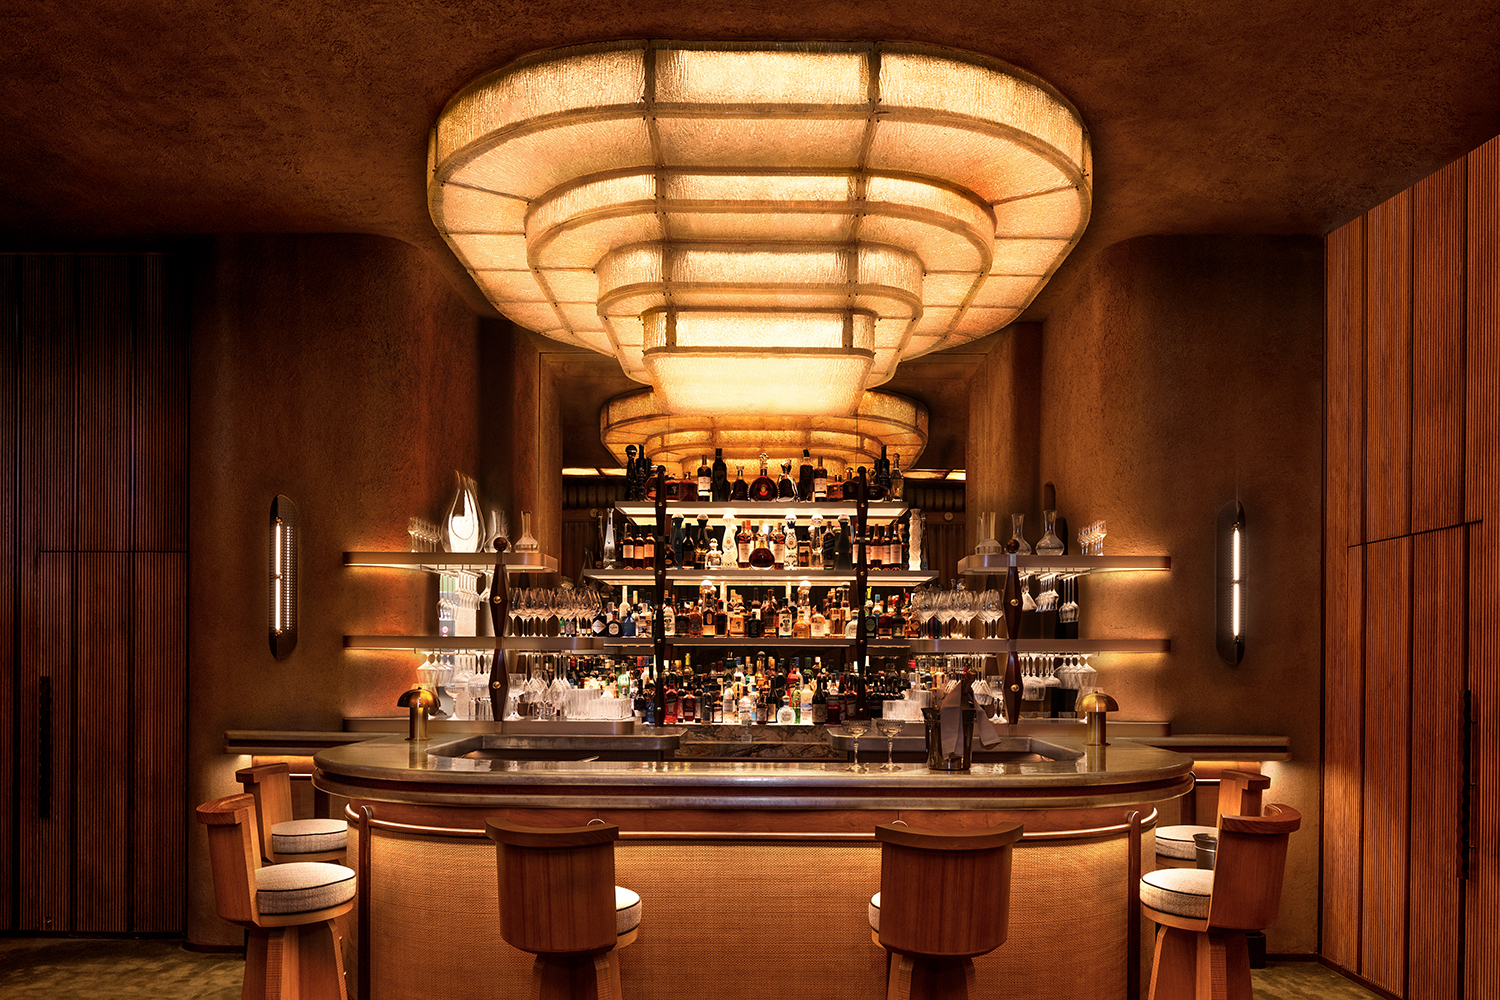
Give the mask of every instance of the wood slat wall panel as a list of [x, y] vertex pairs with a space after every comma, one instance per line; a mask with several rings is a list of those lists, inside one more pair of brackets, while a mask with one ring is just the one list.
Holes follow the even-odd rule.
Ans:
[[79, 546], [85, 551], [128, 551], [132, 542], [131, 505], [133, 488], [131, 443], [133, 383], [130, 276], [131, 259], [118, 254], [77, 257], [79, 334], [76, 456], [78, 461]]
[[[18, 728], [22, 733], [17, 755], [18, 794], [17, 803], [22, 825], [18, 832], [18, 931], [64, 931], [71, 925], [73, 729], [72, 725], [73, 659], [73, 555], [69, 553], [42, 553], [32, 561], [23, 561], [23, 626], [18, 634], [19, 698]], [[51, 678], [51, 738], [44, 744], [38, 720], [39, 693], [41, 677]], [[39, 816], [40, 764], [50, 746], [51, 795], [47, 817]]]
[[1327, 537], [1330, 545], [1358, 544], [1364, 540], [1364, 414], [1364, 252], [1365, 230], [1363, 217], [1330, 234], [1326, 242], [1326, 361], [1327, 369], [1325, 491], [1328, 518]]
[[134, 451], [136, 473], [134, 485], [135, 548], [139, 551], [186, 551], [188, 516], [188, 390], [186, 324], [168, 310], [173, 290], [171, 270], [161, 255], [144, 255], [134, 259], [135, 297], [135, 418]]
[[1466, 529], [1461, 526], [1413, 537], [1412, 748], [1420, 748], [1422, 765], [1411, 780], [1409, 939], [1407, 996], [1413, 1000], [1449, 1000], [1458, 995], [1461, 939], [1458, 859], [1463, 726], [1461, 708], [1467, 679], [1464, 667], [1467, 642]]
[[[11, 756], [16, 732], [16, 661], [14, 589], [16, 509], [14, 488], [0, 489], [0, 761]], [[0, 481], [13, 485], [17, 469], [16, 398], [17, 344], [15, 319], [19, 305], [18, 260], [14, 255], [0, 255]], [[13, 862], [16, 830], [13, 804], [16, 793], [15, 767], [0, 763], [0, 930], [15, 930], [16, 920], [12, 889], [16, 886]]]
[[1406, 943], [1409, 741], [1411, 606], [1411, 539], [1406, 537], [1368, 544], [1366, 553], [1365, 656], [1363, 823], [1361, 958], [1359, 973], [1383, 988], [1399, 994], [1404, 990]]
[[1363, 659], [1363, 547], [1331, 546], [1326, 558], [1330, 573], [1327, 594], [1324, 760], [1322, 927], [1322, 954], [1347, 969], [1358, 969], [1360, 924], [1362, 781], [1362, 739], [1364, 708]]
[[1412, 326], [1411, 529], [1414, 533], [1458, 525], [1464, 520], [1464, 420], [1465, 416], [1464, 335], [1466, 172], [1464, 159], [1458, 160], [1412, 187]]
[[72, 258], [24, 256], [21, 265], [20, 360], [21, 467], [19, 483], [21, 556], [38, 551], [70, 551], [76, 546], [76, 457], [75, 452], [77, 331], [75, 309], [75, 270]]
[[1367, 214], [1366, 351], [1366, 436], [1365, 533], [1368, 540], [1385, 539], [1407, 534], [1410, 529], [1411, 480], [1411, 192], [1409, 188]]
[[1500, 280], [1500, 137], [1482, 146], [1467, 156], [1466, 271], [1466, 520], [1492, 520], [1500, 514], [1500, 406]]
[[131, 811], [133, 859], [138, 874], [133, 885], [133, 933], [180, 932], [184, 922], [185, 876], [187, 834], [186, 739], [186, 699], [162, 701], [160, 694], [187, 691], [187, 557], [185, 553], [142, 553], [134, 556], [135, 576], [133, 607], [135, 668], [132, 704], [154, 708], [137, 714], [135, 740], [139, 745], [153, 747], [153, 753], [137, 755], [131, 777], [135, 808]]
[[[80, 764], [76, 780], [76, 865], [73, 931], [81, 932], [124, 932], [128, 930], [131, 788], [127, 777], [136, 746], [132, 745], [131, 654], [131, 554], [85, 552], [78, 555], [76, 622], [77, 717], [75, 743]], [[140, 742], [143, 757], [159, 752], [155, 744]], [[153, 703], [148, 700], [141, 703], [144, 710]]]
[[1495, 947], [1496, 928], [1500, 926], [1500, 709], [1500, 582], [1500, 526], [1491, 520], [1469, 528], [1469, 650], [1468, 679], [1478, 723], [1473, 730], [1469, 871], [1466, 893], [1465, 997], [1474, 998], [1500, 997], [1500, 948]]

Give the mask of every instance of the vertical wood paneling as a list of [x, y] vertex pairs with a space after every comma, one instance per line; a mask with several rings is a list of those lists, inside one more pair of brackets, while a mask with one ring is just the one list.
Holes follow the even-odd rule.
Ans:
[[[72, 696], [73, 686], [73, 554], [44, 552], [26, 567], [23, 589], [23, 625], [17, 637], [21, 703], [17, 721], [22, 736], [17, 755], [18, 805], [23, 826], [18, 830], [18, 929], [22, 931], [61, 931], [71, 928], [72, 814], [71, 778], [73, 766]], [[40, 679], [46, 677], [51, 681], [50, 740], [45, 738], [39, 725]], [[51, 789], [46, 817], [39, 815], [40, 776], [44, 759], [50, 759]]]
[[[15, 930], [16, 922], [12, 891], [16, 876], [13, 864], [16, 829], [15, 818], [16, 770], [4, 762], [12, 757], [17, 724], [15, 699], [17, 676], [14, 597], [16, 504], [14, 488], [0, 488], [0, 930]], [[0, 255], [0, 483], [14, 484], [17, 464], [17, 441], [15, 415], [16, 334], [15, 319], [19, 305], [19, 290], [16, 278], [18, 259], [11, 255]]]
[[1460, 940], [1459, 818], [1462, 771], [1462, 702], [1467, 682], [1465, 660], [1467, 619], [1466, 533], [1463, 526], [1413, 537], [1412, 697], [1412, 749], [1421, 754], [1421, 769], [1414, 769], [1411, 785], [1408, 997], [1412, 1000], [1449, 1000], [1458, 995]]
[[1322, 952], [1332, 961], [1352, 970], [1358, 968], [1360, 923], [1362, 787], [1362, 738], [1364, 707], [1363, 660], [1363, 547], [1332, 546], [1326, 556], [1330, 574], [1327, 596], [1324, 761]]
[[1367, 217], [1366, 362], [1366, 537], [1372, 541], [1408, 534], [1410, 527], [1411, 481], [1411, 190], [1407, 190], [1372, 210]]
[[78, 257], [78, 421], [76, 443], [78, 473], [79, 547], [85, 551], [128, 551], [131, 541], [133, 384], [129, 278], [130, 258], [116, 254]]
[[1492, 520], [1469, 528], [1469, 683], [1478, 724], [1473, 729], [1469, 875], [1466, 885], [1465, 956], [1466, 998], [1500, 997], [1500, 949], [1495, 946], [1496, 927], [1500, 927], [1500, 530]]
[[1361, 958], [1360, 973], [1375, 984], [1398, 994], [1404, 989], [1408, 816], [1410, 665], [1411, 538], [1398, 538], [1367, 545], [1365, 620], [1366, 641], [1364, 718], [1366, 735], [1364, 754]]
[[187, 556], [183, 553], [143, 553], [135, 556], [135, 585], [133, 606], [135, 673], [131, 702], [144, 709], [136, 714], [135, 742], [154, 751], [136, 756], [131, 777], [134, 807], [130, 813], [134, 863], [138, 874], [133, 885], [133, 933], [180, 931], [184, 917], [187, 809], [185, 700], [175, 695], [187, 690]]
[[1500, 516], [1497, 498], [1500, 493], [1500, 333], [1496, 333], [1500, 323], [1500, 137], [1475, 150], [1467, 158], [1466, 342], [1467, 346], [1466, 387], [1466, 520], [1475, 521]]
[[70, 551], [76, 546], [76, 474], [75, 429], [77, 332], [76, 328], [74, 263], [72, 258], [25, 256], [21, 268], [20, 357], [21, 414], [20, 529], [22, 552]]
[[144, 742], [131, 746], [130, 614], [132, 609], [130, 578], [132, 558], [128, 553], [83, 553], [78, 556], [77, 596], [77, 718], [75, 741], [80, 766], [76, 782], [77, 857], [73, 930], [80, 932], [125, 932], [128, 928], [129, 838], [131, 801], [128, 774], [137, 746], [147, 755], [158, 753], [158, 747]]
[[1330, 545], [1358, 544], [1364, 540], [1364, 446], [1364, 314], [1365, 300], [1364, 269], [1365, 224], [1362, 217], [1329, 235], [1326, 242], [1326, 362], [1327, 368], [1325, 492], [1328, 518], [1327, 537]]
[[139, 551], [185, 551], [187, 547], [188, 504], [188, 391], [186, 334], [183, 323], [174, 322], [167, 303], [172, 292], [166, 260], [157, 254], [136, 258], [135, 333], [135, 471], [134, 496], [135, 548]]
[[1420, 532], [1461, 524], [1464, 516], [1464, 424], [1465, 408], [1464, 349], [1464, 279], [1466, 172], [1463, 158], [1418, 183], [1412, 189], [1412, 326], [1411, 531]]

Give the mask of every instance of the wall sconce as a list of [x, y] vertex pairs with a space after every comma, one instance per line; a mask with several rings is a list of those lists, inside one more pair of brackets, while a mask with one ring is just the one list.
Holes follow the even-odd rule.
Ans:
[[296, 505], [286, 496], [276, 495], [270, 509], [269, 572], [270, 595], [269, 604], [269, 645], [276, 659], [284, 659], [296, 646], [298, 626], [298, 566], [300, 550], [300, 519]]
[[1245, 581], [1243, 557], [1245, 522], [1244, 509], [1238, 501], [1231, 501], [1222, 507], [1217, 520], [1217, 572], [1216, 595], [1217, 617], [1216, 644], [1219, 655], [1227, 664], [1236, 665], [1243, 659], [1245, 644]]

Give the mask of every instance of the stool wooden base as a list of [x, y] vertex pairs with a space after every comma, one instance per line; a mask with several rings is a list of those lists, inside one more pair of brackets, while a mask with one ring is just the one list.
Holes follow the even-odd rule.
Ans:
[[979, 995], [974, 964], [971, 959], [938, 959], [893, 952], [890, 956], [887, 992], [887, 1000], [966, 1000]]
[[1149, 1000], [1252, 1000], [1252, 990], [1245, 931], [1240, 930], [1208, 930], [1196, 931], [1165, 925], [1158, 927]]
[[316, 923], [277, 927], [250, 927], [241, 1000], [347, 1000], [342, 946], [331, 920]]
[[606, 952], [590, 955], [552, 955], [538, 954], [533, 965], [529, 1000], [622, 1000], [618, 952], [636, 939], [637, 931], [633, 930], [620, 937], [615, 947]]

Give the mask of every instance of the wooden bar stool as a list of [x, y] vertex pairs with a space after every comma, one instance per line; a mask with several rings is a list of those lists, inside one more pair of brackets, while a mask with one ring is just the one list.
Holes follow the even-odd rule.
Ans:
[[869, 913], [873, 940], [888, 951], [888, 1000], [960, 1000], [975, 994], [974, 958], [998, 948], [1007, 939], [1013, 844], [1022, 837], [1023, 826], [1011, 823], [973, 831], [939, 833], [893, 824], [877, 825], [876, 838], [882, 844], [881, 891], [871, 898]]
[[531, 1000], [619, 1000], [621, 993], [617, 951], [635, 941], [641, 918], [640, 895], [615, 885], [614, 842], [619, 836], [615, 825], [598, 824], [575, 828], [542, 829], [489, 819], [485, 832], [496, 842], [501, 937], [514, 947], [534, 954]]
[[256, 820], [261, 856], [266, 863], [303, 862], [328, 862], [343, 864], [345, 860], [348, 828], [346, 821], [331, 819], [294, 820], [291, 798], [289, 768], [284, 761], [244, 768], [236, 772], [236, 778], [254, 799]]
[[1223, 816], [1256, 816], [1261, 814], [1263, 793], [1269, 788], [1269, 777], [1260, 774], [1235, 770], [1226, 770], [1221, 773], [1217, 806], [1214, 826], [1194, 825], [1177, 825], [1158, 828], [1156, 832], [1156, 855], [1157, 867], [1196, 867], [1196, 835], [1203, 834], [1217, 835], [1218, 823]]
[[236, 794], [197, 806], [197, 818], [207, 826], [217, 909], [222, 918], [249, 930], [242, 1000], [282, 1000], [294, 997], [306, 1000], [347, 1000], [343, 958], [333, 921], [351, 911], [356, 887], [356, 872], [336, 864], [305, 862], [263, 866], [254, 828], [254, 801], [249, 794]]
[[1147, 873], [1139, 882], [1143, 913], [1158, 925], [1150, 995], [1151, 1000], [1252, 1000], [1246, 932], [1264, 929], [1274, 923], [1279, 909], [1289, 834], [1300, 827], [1300, 813], [1285, 805], [1268, 805], [1261, 816], [1222, 816], [1215, 870], [1169, 868]]

